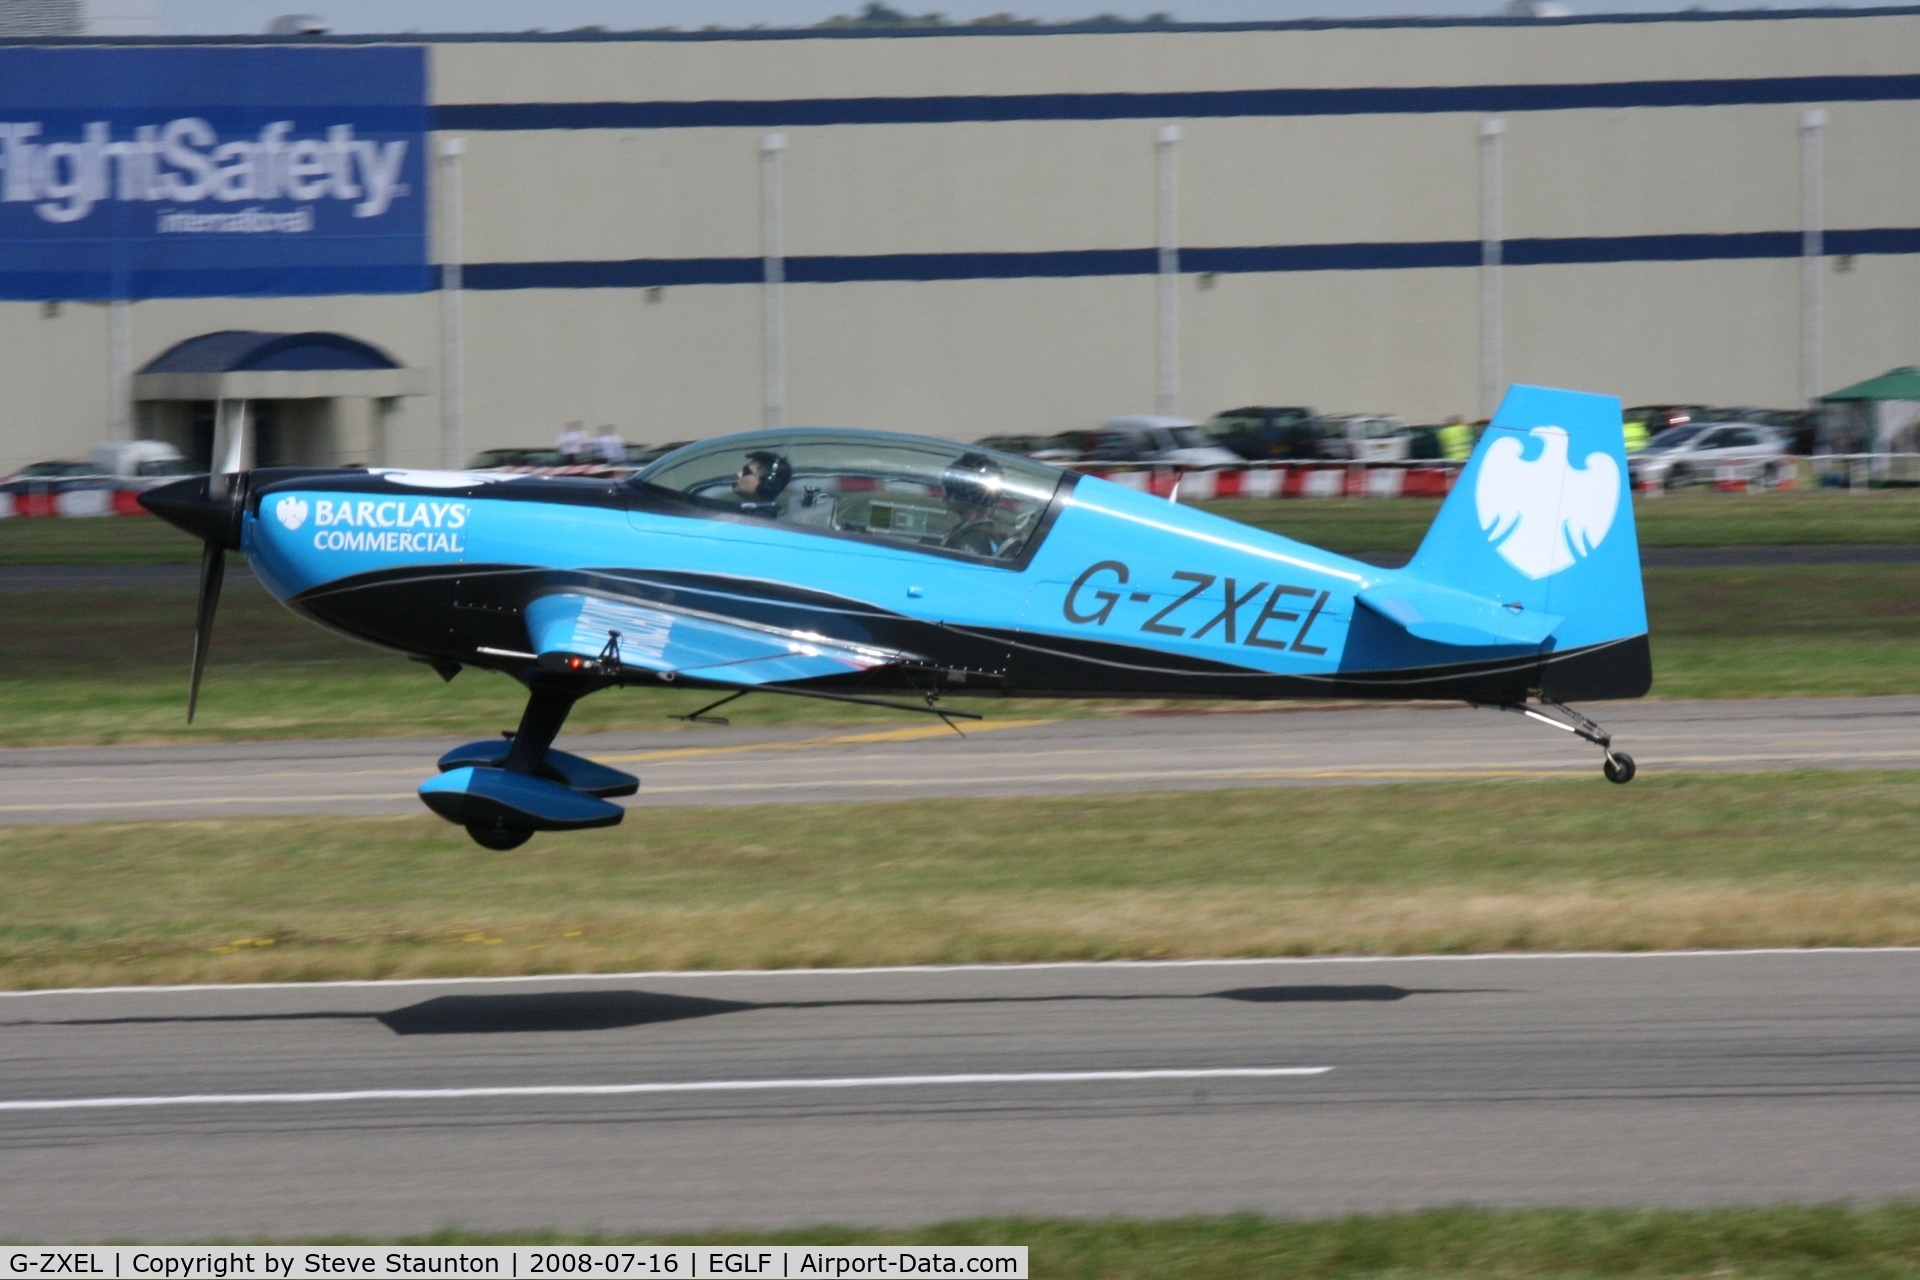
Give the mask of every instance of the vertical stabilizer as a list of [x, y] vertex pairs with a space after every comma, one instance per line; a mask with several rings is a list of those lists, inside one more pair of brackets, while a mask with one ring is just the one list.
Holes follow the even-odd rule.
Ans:
[[1546, 696], [1563, 699], [1643, 696], [1651, 684], [1644, 597], [1619, 401], [1613, 397], [1515, 384], [1511, 387], [1406, 571], [1413, 578], [1494, 599], [1518, 615], [1536, 612], [1561, 618], [1549, 639], [1539, 687]]

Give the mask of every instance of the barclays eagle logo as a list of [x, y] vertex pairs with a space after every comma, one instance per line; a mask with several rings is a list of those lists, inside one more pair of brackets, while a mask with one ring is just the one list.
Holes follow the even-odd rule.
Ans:
[[282, 498], [275, 506], [274, 515], [288, 531], [298, 530], [306, 520], [309, 513], [309, 505], [299, 497]]
[[1604, 540], [1614, 520], [1620, 493], [1620, 472], [1612, 456], [1602, 452], [1591, 452], [1577, 469], [1568, 457], [1569, 436], [1562, 427], [1547, 425], [1533, 428], [1528, 434], [1542, 444], [1539, 456], [1528, 461], [1521, 441], [1508, 435], [1494, 441], [1482, 460], [1475, 491], [1476, 510], [1481, 527], [1504, 559], [1529, 578], [1540, 579], [1562, 571], [1594, 552]]

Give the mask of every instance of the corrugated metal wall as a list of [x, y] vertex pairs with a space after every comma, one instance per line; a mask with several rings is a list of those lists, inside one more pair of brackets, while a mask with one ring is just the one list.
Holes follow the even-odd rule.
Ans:
[[[433, 86], [443, 136], [464, 136], [468, 445], [546, 444], [565, 422], [613, 423], [632, 441], [690, 438], [758, 425], [761, 390], [759, 145], [766, 132], [784, 132], [788, 421], [887, 427], [959, 436], [1062, 429], [1154, 407], [1155, 129], [1180, 123], [1180, 411], [1195, 417], [1251, 401], [1393, 411], [1420, 421], [1479, 410], [1479, 122], [1504, 117], [1504, 301], [1504, 375], [1652, 400], [1793, 405], [1799, 382], [1800, 111], [1827, 106], [1824, 385], [1835, 386], [1920, 358], [1920, 14], [1778, 18], [880, 38], [448, 42], [432, 46]], [[98, 307], [0, 305], [0, 348], [14, 353], [0, 458], [78, 453], [105, 428], [105, 323]], [[338, 328], [384, 345], [412, 365], [439, 365], [437, 299], [400, 297], [138, 303], [135, 362], [211, 327]], [[438, 460], [438, 406], [419, 399], [395, 421], [397, 462]]]

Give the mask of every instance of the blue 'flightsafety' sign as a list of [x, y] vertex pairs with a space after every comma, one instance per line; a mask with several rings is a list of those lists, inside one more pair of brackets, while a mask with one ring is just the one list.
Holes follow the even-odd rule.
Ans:
[[260, 47], [0, 48], [0, 298], [20, 300], [411, 292], [431, 287], [426, 234], [428, 113], [424, 48]]

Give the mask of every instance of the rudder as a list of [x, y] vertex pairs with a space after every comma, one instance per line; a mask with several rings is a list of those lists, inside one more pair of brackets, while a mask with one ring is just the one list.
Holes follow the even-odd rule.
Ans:
[[1533, 612], [1558, 617], [1541, 663], [1540, 693], [1556, 700], [1640, 697], [1651, 685], [1645, 604], [1619, 400], [1610, 396], [1515, 384], [1504, 399], [1406, 571], [1410, 577], [1494, 600], [1518, 616]]

